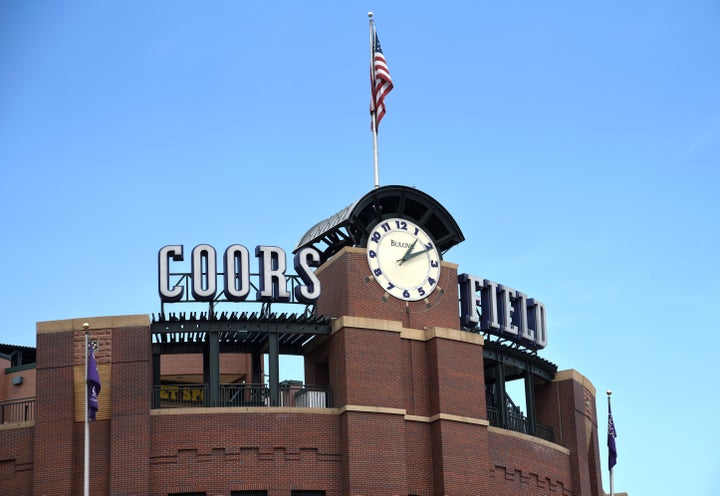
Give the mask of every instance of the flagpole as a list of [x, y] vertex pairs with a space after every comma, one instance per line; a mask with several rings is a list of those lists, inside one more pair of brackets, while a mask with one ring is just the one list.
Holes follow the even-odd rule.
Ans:
[[[372, 122], [373, 147], [374, 169], [374, 188], [379, 188], [378, 148], [377, 133], [377, 108], [375, 107], [374, 96], [371, 98], [372, 104], [372, 110], [371, 114]], [[375, 76], [374, 59], [374, 52], [375, 38], [373, 13], [368, 11], [370, 40], [370, 57], [371, 79], [371, 93], [374, 93]]]
[[84, 408], [84, 478], [84, 496], [89, 496], [89, 486], [90, 464], [89, 462], [90, 448], [89, 415], [88, 402], [89, 393], [88, 374], [89, 361], [88, 363], [89, 330], [88, 332], [89, 325], [86, 321], [82, 326], [85, 331], [84, 341], [85, 361], [84, 379], [85, 385], [85, 396], [82, 403]]
[[[614, 467], [612, 464], [609, 468], [609, 480], [610, 492], [610, 496], [614, 496], [614, 486], [613, 473]], [[611, 398], [612, 392], [611, 390], [607, 390], [608, 408], [608, 412], [611, 412]]]

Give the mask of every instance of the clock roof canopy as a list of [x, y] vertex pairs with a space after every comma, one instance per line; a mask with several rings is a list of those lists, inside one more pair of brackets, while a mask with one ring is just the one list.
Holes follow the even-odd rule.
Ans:
[[428, 233], [433, 239], [440, 252], [443, 253], [464, 240], [464, 236], [455, 220], [443, 206], [429, 195], [417, 189], [399, 185], [390, 185], [373, 189], [358, 200], [332, 216], [316, 224], [306, 232], [297, 245], [294, 252], [308, 246], [314, 247], [321, 255], [321, 264], [345, 246], [365, 246], [370, 232], [377, 223], [386, 218], [395, 217], [405, 218], [412, 221]]

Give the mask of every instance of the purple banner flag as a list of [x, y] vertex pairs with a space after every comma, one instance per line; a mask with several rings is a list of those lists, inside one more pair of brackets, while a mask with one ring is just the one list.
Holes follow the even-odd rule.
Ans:
[[608, 435], [607, 439], [608, 451], [608, 462], [610, 471], [616, 464], [617, 458], [617, 453], [615, 439], [617, 436], [611, 411], [610, 405], [608, 405]]
[[88, 346], [87, 381], [88, 389], [87, 407], [88, 409], [88, 417], [91, 421], [96, 419], [96, 413], [99, 409], [98, 404], [98, 398], [101, 388], [100, 380], [92, 343], [91, 342]]

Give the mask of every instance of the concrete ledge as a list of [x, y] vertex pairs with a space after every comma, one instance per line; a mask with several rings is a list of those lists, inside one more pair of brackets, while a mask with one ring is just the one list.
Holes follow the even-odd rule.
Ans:
[[89, 330], [140, 327], [150, 327], [150, 316], [146, 314], [144, 315], [110, 316], [102, 317], [90, 317], [53, 321], [37, 322], [36, 327], [37, 334], [42, 334], [60, 332], [68, 332], [83, 331], [83, 324], [87, 322], [90, 325]]
[[483, 335], [457, 329], [438, 327], [432, 327], [421, 329], [404, 328], [400, 322], [396, 321], [347, 316], [341, 316], [334, 320], [332, 324], [332, 333], [338, 332], [342, 328], [366, 329], [375, 331], [400, 333], [400, 337], [404, 339], [420, 341], [429, 341], [437, 338], [463, 342], [478, 345], [484, 345], [484, 339]]
[[[489, 427], [489, 422], [485, 419], [461, 416], [444, 413], [428, 416], [408, 415], [405, 409], [362, 405], [346, 405], [338, 408], [281, 407], [268, 407], [264, 406], [250, 407], [196, 407], [153, 409], [149, 412], [151, 416], [196, 415], [231, 414], [243, 413], [252, 414], [305, 414], [338, 415], [348, 412], [382, 414], [403, 416], [406, 421], [426, 423], [431, 423], [442, 420]], [[537, 439], [531, 436], [526, 436], [531, 439]]]
[[570, 450], [564, 447], [541, 438], [518, 432], [514, 431], [491, 426], [488, 427], [488, 432], [495, 434], [518, 438], [519, 439], [530, 442], [550, 448], [560, 452], [566, 455], [570, 455]]
[[436, 338], [464, 342], [469, 344], [484, 345], [484, 335], [455, 329], [440, 327], [432, 327], [420, 330], [404, 328], [401, 335], [402, 338], [412, 340], [429, 341]]
[[559, 371], [556, 374], [553, 382], [558, 382], [568, 380], [572, 380], [581, 384], [590, 391], [593, 396], [596, 397], [596, 389], [590, 380], [574, 369], [569, 369], [565, 370]]
[[247, 413], [250, 414], [287, 414], [292, 413], [334, 415], [338, 415], [341, 409], [335, 408], [286, 407], [274, 407], [258, 406], [256, 407], [194, 407], [178, 408], [150, 409], [150, 416], [194, 415], [227, 414]]
[[339, 408], [283, 407], [268, 407], [264, 406], [250, 407], [196, 407], [153, 409], [149, 412], [151, 416], [179, 415], [201, 415], [231, 413], [268, 414], [313, 414], [338, 415], [348, 412], [375, 413], [397, 415], [406, 415], [406, 409], [391, 408], [357, 405], [346, 405]]
[[364, 329], [402, 333], [403, 329], [402, 324], [397, 321], [375, 319], [360, 317], [344, 316], [340, 316], [332, 322], [332, 328], [331, 332], [334, 333], [343, 328], [351, 328]]
[[405, 415], [407, 410], [396, 408], [380, 407], [360, 405], [346, 405], [339, 408], [339, 413], [351, 412], [372, 413], [388, 414], [397, 415]]
[[441, 413], [429, 417], [412, 415], [406, 415], [405, 418], [407, 421], [411, 421], [427, 423], [432, 423], [439, 420], [443, 420], [456, 422], [484, 426], [489, 426], [489, 421], [484, 419]]
[[16, 429], [27, 428], [31, 428], [35, 426], [35, 421], [24, 421], [22, 422], [11, 422], [3, 424], [0, 424], [0, 431], [12, 430]]

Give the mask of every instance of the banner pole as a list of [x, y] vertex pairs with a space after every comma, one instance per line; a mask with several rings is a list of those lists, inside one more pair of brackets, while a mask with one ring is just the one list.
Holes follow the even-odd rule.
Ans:
[[85, 330], [84, 343], [84, 347], [85, 365], [84, 370], [85, 396], [82, 402], [84, 413], [84, 493], [83, 491], [84, 496], [89, 496], [89, 486], [90, 460], [89, 462], [90, 446], [89, 417], [88, 404], [89, 391], [88, 379], [88, 352], [89, 340], [88, 323], [83, 323], [83, 329]]
[[[610, 496], [614, 496], [614, 480], [613, 475], [614, 466], [610, 466], [609, 469], [609, 478]], [[611, 399], [612, 391], [608, 390], [607, 392], [608, 406], [608, 412], [611, 412]]]

